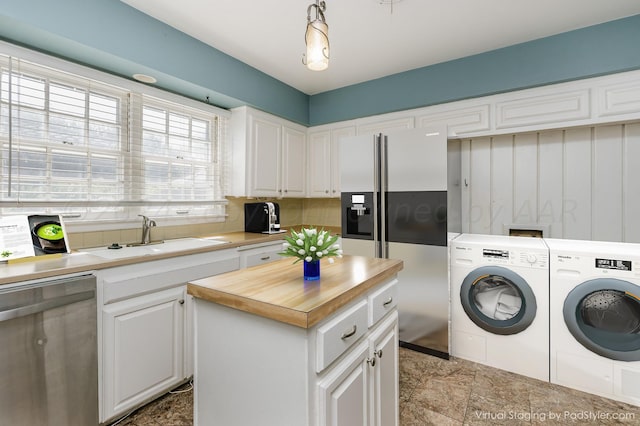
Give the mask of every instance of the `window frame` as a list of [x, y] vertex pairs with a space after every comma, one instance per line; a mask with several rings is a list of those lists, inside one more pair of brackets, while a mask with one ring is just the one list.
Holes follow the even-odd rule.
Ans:
[[[85, 107], [88, 103], [93, 93], [98, 96], [116, 96], [120, 101], [119, 113], [120, 125], [120, 146], [116, 153], [90, 146], [89, 142], [92, 117], [89, 109], [84, 111], [84, 149], [54, 143], [47, 137], [45, 142], [30, 144], [23, 142], [25, 146], [41, 146], [51, 155], [52, 151], [68, 150], [85, 153], [87, 160], [86, 173], [92, 182], [90, 158], [118, 156], [118, 168], [122, 186], [122, 198], [115, 203], [119, 207], [110, 213], [104, 211], [114, 204], [113, 200], [104, 201], [84, 200], [54, 201], [44, 200], [17, 202], [0, 200], [0, 214], [61, 214], [68, 228], [72, 231], [119, 229], [139, 227], [139, 213], [162, 219], [162, 224], [173, 225], [224, 221], [226, 216], [225, 207], [228, 202], [224, 199], [229, 164], [224, 153], [228, 150], [227, 129], [230, 112], [211, 105], [86, 67], [0, 41], [0, 65], [5, 66], [8, 61], [19, 59], [21, 67], [31, 62], [37, 70], [51, 69], [50, 73], [44, 72], [43, 77], [47, 79], [47, 84], [78, 86], [78, 81], [91, 81], [85, 93]], [[208, 121], [212, 144], [210, 148], [211, 161], [183, 160], [192, 167], [205, 167], [211, 177], [212, 197], [198, 201], [194, 193], [188, 201], [150, 201], [140, 198], [141, 178], [137, 173], [135, 161], [144, 161], [144, 155], [136, 158], [136, 149], [142, 154], [142, 129], [133, 128], [145, 102], [173, 111], [186, 111], [192, 123], [194, 118]], [[47, 126], [49, 116], [59, 114], [46, 106]], [[47, 165], [51, 168], [51, 157], [47, 157]], [[0, 137], [4, 142], [7, 138], [3, 133]], [[188, 143], [194, 143], [191, 136]]]

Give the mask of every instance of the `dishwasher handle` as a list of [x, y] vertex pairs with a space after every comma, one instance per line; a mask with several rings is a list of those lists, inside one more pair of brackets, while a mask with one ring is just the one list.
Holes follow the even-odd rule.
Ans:
[[91, 290], [89, 291], [81, 292], [54, 298], [36, 303], [6, 310], [0, 311], [0, 322], [22, 317], [68, 305], [82, 301], [95, 298], [95, 290]]

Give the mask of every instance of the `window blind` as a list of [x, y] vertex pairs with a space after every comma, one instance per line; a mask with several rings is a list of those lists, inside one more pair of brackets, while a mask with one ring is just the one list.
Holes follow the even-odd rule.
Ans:
[[62, 214], [73, 221], [107, 220], [130, 220], [139, 214], [170, 217], [224, 217], [224, 138], [226, 134], [226, 118], [218, 116], [204, 105], [200, 108], [180, 104], [172, 94], [171, 101], [141, 93], [12, 57], [0, 55], [0, 206], [2, 214], [42, 212]]

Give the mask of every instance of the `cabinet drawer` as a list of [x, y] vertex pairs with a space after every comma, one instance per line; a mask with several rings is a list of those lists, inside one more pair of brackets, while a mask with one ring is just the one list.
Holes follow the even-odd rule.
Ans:
[[395, 279], [390, 282], [370, 295], [368, 298], [369, 308], [368, 326], [370, 327], [374, 325], [390, 311], [397, 306], [398, 294], [398, 281]]
[[190, 281], [239, 269], [239, 256], [235, 250], [229, 251], [225, 250], [214, 254], [206, 253], [187, 256], [182, 256], [170, 259], [148, 262], [99, 271], [98, 275], [104, 282], [103, 296], [103, 305], [132, 297], [182, 285]]
[[248, 250], [244, 250], [240, 252], [240, 268], [246, 268], [271, 262], [282, 259], [282, 257], [277, 254], [282, 251], [282, 243], [280, 243]]
[[277, 254], [283, 250], [280, 246], [279, 248], [274, 250], [257, 253], [246, 256], [246, 267], [249, 267], [271, 262], [277, 260], [282, 259], [282, 257]]
[[367, 300], [362, 300], [357, 304], [328, 322], [317, 330], [317, 359], [316, 372], [320, 372], [336, 359], [362, 336], [367, 332]]

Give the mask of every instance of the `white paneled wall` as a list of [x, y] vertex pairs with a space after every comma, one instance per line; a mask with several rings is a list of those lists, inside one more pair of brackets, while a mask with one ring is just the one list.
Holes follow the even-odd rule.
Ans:
[[613, 241], [640, 242], [640, 123], [631, 123], [474, 138], [461, 140], [462, 188], [462, 232], [493, 234], [508, 234], [510, 228], [542, 230], [546, 237]]

